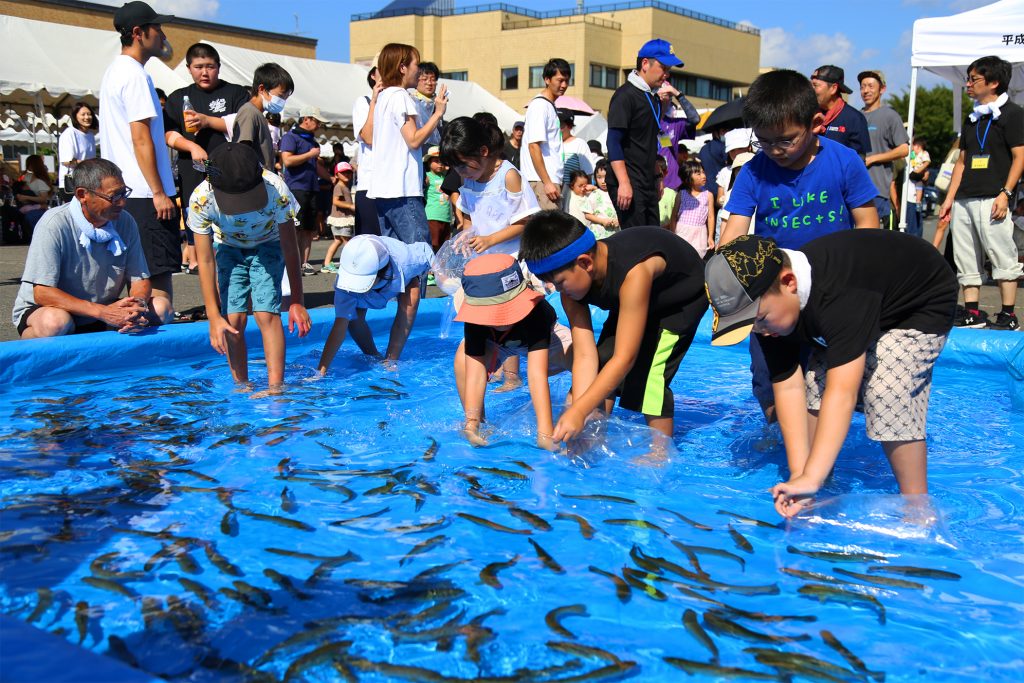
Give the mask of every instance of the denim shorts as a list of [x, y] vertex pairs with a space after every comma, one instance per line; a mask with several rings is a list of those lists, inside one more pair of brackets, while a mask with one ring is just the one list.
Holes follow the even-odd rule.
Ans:
[[430, 244], [430, 235], [423, 198], [418, 196], [394, 198], [376, 198], [375, 201], [379, 219], [381, 235], [394, 238], [408, 244], [423, 242]]
[[279, 241], [273, 240], [250, 248], [240, 248], [224, 244], [217, 245], [216, 257], [222, 314], [247, 313], [249, 300], [251, 294], [253, 312], [279, 313], [281, 304], [281, 283], [285, 268], [284, 258]]

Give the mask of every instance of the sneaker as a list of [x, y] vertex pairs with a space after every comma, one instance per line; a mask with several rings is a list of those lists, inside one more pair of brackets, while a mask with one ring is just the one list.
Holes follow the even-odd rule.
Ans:
[[958, 306], [954, 322], [954, 327], [965, 328], [985, 328], [988, 318], [987, 314], [983, 311], [972, 312], [962, 307]]
[[317, 272], [316, 268], [311, 265], [309, 262], [302, 264], [301, 269], [302, 276], [306, 276], [316, 274]]
[[322, 267], [320, 272], [323, 273], [334, 274], [338, 273], [338, 267], [333, 262], [327, 264]]
[[428, 274], [427, 279], [427, 286], [436, 286], [436, 281], [433, 273], [432, 272]]
[[1012, 331], [1019, 331], [1020, 325], [1016, 314], [1008, 314], [1003, 312], [999, 312], [995, 320], [988, 322], [986, 329]]

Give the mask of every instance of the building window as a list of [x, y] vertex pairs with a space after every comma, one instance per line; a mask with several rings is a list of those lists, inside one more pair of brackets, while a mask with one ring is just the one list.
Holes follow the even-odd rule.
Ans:
[[672, 72], [670, 76], [670, 83], [685, 95], [723, 101], [728, 101], [732, 99], [732, 85], [722, 81]]
[[608, 89], [616, 89], [618, 86], [618, 68], [591, 63], [590, 68], [590, 85], [594, 87]]
[[468, 71], [450, 71], [448, 72], [441, 72], [440, 77], [451, 80], [460, 81], [468, 81]]
[[[543, 73], [545, 65], [541, 65], [537, 66], [531, 66], [529, 69], [529, 87], [532, 89], [541, 89], [545, 87], [543, 76]], [[575, 85], [574, 80], [575, 69], [573, 63], [570, 63], [570, 77], [568, 86], [572, 86]]]
[[519, 71], [518, 67], [507, 67], [501, 69], [501, 90], [519, 90]]

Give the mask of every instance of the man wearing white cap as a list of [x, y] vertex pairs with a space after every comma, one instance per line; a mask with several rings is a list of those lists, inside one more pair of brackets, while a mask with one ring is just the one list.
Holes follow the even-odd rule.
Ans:
[[397, 361], [404, 347], [416, 316], [420, 298], [421, 277], [429, 268], [434, 253], [428, 243], [418, 242], [408, 245], [393, 238], [371, 235], [357, 235], [349, 241], [341, 256], [335, 294], [336, 319], [326, 342], [317, 367], [321, 375], [326, 374], [349, 329], [355, 342], [365, 354], [380, 356], [365, 317], [367, 309], [381, 309], [397, 296], [398, 305], [384, 361]]

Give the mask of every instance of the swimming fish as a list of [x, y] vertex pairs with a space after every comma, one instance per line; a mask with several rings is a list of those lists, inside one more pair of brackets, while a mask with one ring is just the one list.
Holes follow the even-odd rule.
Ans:
[[700, 624], [696, 612], [691, 609], [686, 609], [682, 618], [683, 623], [688, 632], [704, 647], [712, 654], [712, 663], [717, 663], [719, 659], [719, 652], [717, 647], [704, 629]]
[[808, 571], [787, 567], [780, 567], [779, 570], [785, 573], [795, 577], [811, 581], [841, 585], [850, 585], [852, 582], [818, 572]]
[[738, 563], [745, 572], [745, 560], [740, 556], [728, 551], [712, 547], [692, 545], [684, 544], [676, 540], [672, 540], [673, 545], [685, 553], [703, 554], [721, 557], [732, 560]]
[[34, 623], [52, 606], [54, 595], [52, 590], [48, 588], [37, 588], [38, 601], [32, 612], [26, 620], [27, 623]]
[[284, 675], [284, 682], [296, 680], [307, 670], [313, 667], [335, 659], [341, 653], [349, 649], [353, 641], [333, 641], [320, 646], [311, 651], [304, 654], [291, 662]]
[[234, 537], [238, 535], [239, 529], [236, 512], [230, 509], [223, 516], [220, 523], [220, 529], [222, 533], [228, 536]]
[[528, 529], [515, 529], [471, 514], [459, 512], [455, 515], [473, 523], [493, 530], [505, 533], [521, 535], [529, 535], [533, 532]]
[[238, 512], [258, 521], [262, 521], [293, 529], [308, 532], [316, 531], [314, 527], [302, 521], [275, 515], [269, 515], [242, 508], [238, 508]]
[[493, 562], [489, 564], [480, 572], [479, 576], [482, 582], [492, 587], [500, 590], [504, 587], [497, 575], [499, 571], [510, 568], [518, 562], [520, 556], [517, 554], [510, 560], [503, 562]]
[[274, 547], [269, 547], [264, 550], [273, 554], [316, 562], [333, 562], [339, 564], [362, 561], [361, 557], [352, 551], [348, 551], [344, 555], [336, 556], [324, 556]]
[[821, 602], [836, 602], [851, 605], [865, 606], [877, 613], [879, 623], [884, 625], [886, 621], [885, 607], [878, 599], [873, 596], [833, 586], [821, 584], [808, 584], [798, 589], [798, 593], [806, 597], [814, 598]]
[[573, 604], [555, 608], [548, 612], [545, 618], [545, 622], [550, 629], [561, 636], [575, 641], [578, 637], [561, 624], [561, 619], [570, 616], [588, 617], [589, 615], [584, 604]]
[[632, 594], [630, 586], [620, 577], [592, 565], [587, 568], [592, 572], [612, 580], [615, 585], [618, 599], [624, 604], [629, 602]]
[[572, 513], [556, 513], [556, 519], [570, 520], [574, 521], [578, 524], [581, 535], [588, 540], [592, 539], [595, 533], [594, 529], [586, 519], [579, 515]]
[[951, 580], [960, 580], [962, 576], [949, 571], [909, 566], [889, 565], [876, 565], [867, 567], [867, 573], [888, 573], [915, 577], [920, 578]]
[[432, 462], [439, 448], [438, 442], [432, 437], [430, 437], [430, 445], [423, 454], [421, 459], [426, 462]]
[[416, 545], [400, 560], [399, 564], [404, 565], [412, 560], [415, 556], [424, 553], [437, 545], [447, 541], [447, 536], [442, 534], [432, 537], [421, 542]]
[[536, 553], [542, 562], [547, 568], [555, 573], [560, 574], [566, 573], [564, 569], [547, 551], [531, 538], [527, 539], [534, 548]]
[[713, 676], [719, 678], [734, 678], [779, 681], [778, 675], [733, 667], [726, 667], [711, 663], [700, 662], [676, 657], [666, 656], [663, 660], [673, 666], [682, 670], [691, 675], [695, 674]]
[[552, 528], [550, 524], [540, 516], [526, 510], [516, 507], [509, 507], [509, 513], [515, 517], [529, 524], [540, 531], [550, 531]]
[[804, 634], [797, 636], [777, 636], [763, 633], [749, 629], [713, 610], [704, 613], [704, 624], [714, 632], [740, 639], [758, 643], [780, 643], [806, 641], [811, 639], [810, 635]]
[[719, 514], [729, 516], [740, 522], [761, 527], [777, 529], [779, 528], [779, 524], [774, 524], [726, 510], [720, 509], [716, 512]]
[[842, 667], [812, 656], [800, 653], [788, 652], [767, 648], [750, 647], [743, 650], [754, 655], [757, 662], [776, 669], [779, 673], [783, 675], [822, 681], [829, 683], [853, 682], [863, 680], [863, 676]]
[[625, 526], [631, 526], [647, 530], [657, 531], [670, 538], [670, 534], [666, 530], [654, 523], [641, 519], [625, 519], [615, 518], [613, 519], [605, 519], [604, 523], [612, 525]]
[[551, 649], [566, 654], [593, 659], [598, 659], [614, 663], [622, 661], [618, 656], [606, 650], [596, 647], [571, 642], [559, 641], [547, 641], [546, 646]]
[[820, 633], [822, 640], [830, 647], [838, 653], [856, 670], [866, 675], [876, 681], [880, 682], [885, 680], [885, 672], [869, 671], [864, 662], [851, 651], [829, 631], [823, 629]]
[[82, 582], [103, 590], [109, 591], [126, 597], [133, 598], [139, 596], [136, 592], [118, 582], [111, 579], [93, 576], [83, 577]]
[[342, 520], [333, 521], [328, 523], [329, 526], [345, 526], [362, 522], [374, 518], [378, 517], [390, 511], [391, 507], [386, 507], [371, 513]]
[[561, 497], [570, 499], [596, 501], [607, 502], [612, 502], [637, 505], [636, 501], [628, 498], [603, 494], [576, 494], [574, 495], [562, 493]]
[[465, 559], [430, 567], [418, 573], [411, 579], [411, 583], [421, 582], [440, 575], [448, 571], [469, 561], [468, 559]]
[[297, 599], [302, 600], [307, 600], [312, 598], [311, 594], [304, 593], [297, 589], [289, 577], [271, 568], [265, 568], [262, 573], [269, 578]]
[[623, 567], [621, 571], [624, 579], [631, 587], [639, 590], [653, 599], [659, 601], [663, 601], [667, 600], [667, 595], [657, 587], [647, 582], [647, 580], [653, 580], [659, 578], [656, 574], [643, 572], [627, 567]]
[[446, 517], [441, 517], [435, 520], [418, 524], [406, 525], [401, 525], [390, 528], [386, 530], [391, 533], [406, 534], [413, 534], [447, 527], [452, 522]]
[[75, 606], [75, 615], [74, 619], [79, 637], [78, 644], [81, 645], [84, 641], [88, 633], [89, 613], [89, 604], [84, 601], [78, 601]]
[[179, 577], [178, 580], [184, 588], [194, 594], [210, 609], [215, 609], [218, 604], [212, 591], [204, 585], [191, 579], [184, 577]]
[[736, 547], [748, 553], [753, 554], [754, 550], [752, 544], [739, 532], [730, 525], [728, 527], [728, 531]]
[[514, 480], [528, 480], [527, 476], [521, 473], [494, 467], [474, 466], [471, 468], [483, 472], [504, 478]]
[[298, 508], [294, 493], [291, 492], [287, 486], [283, 488], [283, 489], [280, 495], [281, 505], [281, 509], [285, 512], [291, 514], [297, 512]]
[[862, 562], [885, 561], [887, 556], [866, 552], [822, 551], [805, 551], [790, 545], [786, 547], [789, 553], [832, 562]]
[[850, 577], [866, 583], [896, 588], [906, 588], [920, 590], [924, 589], [926, 585], [916, 582], [883, 576], [874, 575], [855, 572], [836, 567], [832, 568], [835, 573]]
[[707, 531], [713, 531], [713, 528], [704, 524], [695, 521], [673, 510], [663, 507], [658, 507], [659, 510], [670, 513], [685, 523], [697, 529]]
[[328, 444], [326, 444], [320, 441], [315, 441], [315, 443], [327, 451], [330, 455], [343, 455], [343, 451], [340, 450]]
[[224, 556], [218, 552], [214, 544], [210, 542], [203, 543], [204, 551], [208, 559], [217, 569], [226, 574], [234, 576], [243, 576], [244, 572], [238, 567], [232, 563]]

